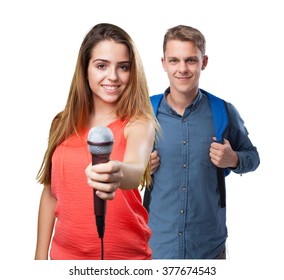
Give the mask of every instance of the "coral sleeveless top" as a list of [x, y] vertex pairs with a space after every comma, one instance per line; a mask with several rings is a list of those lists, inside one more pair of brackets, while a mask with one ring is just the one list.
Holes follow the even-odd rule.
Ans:
[[[55, 212], [56, 220], [54, 235], [52, 240], [50, 252], [50, 258], [55, 260], [96, 259], [101, 259], [101, 241], [98, 235], [94, 213], [93, 190], [87, 183], [85, 172], [86, 167], [91, 163], [91, 156], [86, 142], [89, 130], [86, 129], [83, 134], [79, 136], [73, 135], [57, 147], [52, 158], [52, 178], [51, 183], [52, 193], [57, 200], [57, 204]], [[151, 231], [147, 225], [148, 219], [148, 214], [142, 203], [140, 194], [138, 189], [132, 190], [123, 190], [119, 188], [116, 192], [114, 200], [107, 202], [107, 206], [105, 224], [104, 247], [104, 259], [111, 259], [115, 260], [124, 259], [128, 260], [141, 259], [151, 259], [151, 250], [148, 244], [151, 235]], [[112, 122], [108, 127], [112, 130], [114, 137], [114, 144], [110, 159], [122, 161], [123, 159], [126, 146], [126, 140], [124, 136], [124, 129], [127, 122], [119, 121]]]

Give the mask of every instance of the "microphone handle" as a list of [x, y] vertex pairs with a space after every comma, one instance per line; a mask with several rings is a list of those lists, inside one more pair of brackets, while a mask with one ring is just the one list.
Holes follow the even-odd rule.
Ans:
[[[98, 232], [100, 238], [103, 238], [104, 234], [105, 219], [106, 209], [106, 201], [100, 198], [96, 195], [96, 191], [97, 190], [93, 189], [94, 203], [94, 213], [96, 217], [96, 221]], [[109, 160], [109, 154], [105, 154], [99, 155], [92, 154], [92, 165], [94, 165], [102, 163], [107, 163]]]

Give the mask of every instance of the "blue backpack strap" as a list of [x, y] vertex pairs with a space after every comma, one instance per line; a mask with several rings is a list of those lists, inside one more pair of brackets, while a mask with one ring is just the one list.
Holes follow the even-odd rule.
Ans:
[[[216, 137], [216, 142], [223, 144], [223, 135], [227, 127], [229, 122], [227, 109], [226, 102], [223, 100], [201, 89], [201, 92], [207, 95], [211, 107], [214, 126]], [[225, 169], [217, 167], [217, 173], [218, 187], [220, 194], [221, 208], [224, 208], [226, 205], [225, 182], [225, 176], [226, 176], [230, 173], [230, 169], [227, 168]]]
[[209, 100], [212, 112], [212, 114], [214, 125], [216, 136], [216, 142], [223, 144], [223, 135], [228, 125], [228, 117], [226, 105], [225, 101], [203, 90], [200, 91], [204, 93], [207, 95], [207, 96]]
[[156, 95], [150, 96], [150, 98], [154, 112], [155, 115], [157, 115], [159, 105], [161, 101], [164, 94], [158, 94]]

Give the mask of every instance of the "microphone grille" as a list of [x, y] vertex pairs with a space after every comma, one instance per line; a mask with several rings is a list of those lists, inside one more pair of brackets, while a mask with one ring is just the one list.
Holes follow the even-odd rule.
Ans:
[[114, 139], [112, 131], [107, 127], [102, 126], [98, 126], [93, 128], [89, 131], [88, 138], [88, 146], [91, 154], [95, 154], [99, 155], [104, 154], [110, 154], [112, 150], [113, 146]]

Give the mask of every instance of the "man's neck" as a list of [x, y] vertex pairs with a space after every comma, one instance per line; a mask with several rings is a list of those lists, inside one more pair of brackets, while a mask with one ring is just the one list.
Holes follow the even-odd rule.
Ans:
[[194, 93], [190, 94], [191, 93], [187, 94], [175, 93], [170, 92], [167, 96], [167, 101], [170, 106], [179, 114], [182, 116], [183, 115], [185, 110], [188, 106], [192, 104], [196, 97], [198, 93], [198, 89], [194, 95]]

